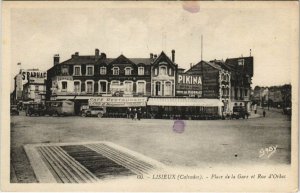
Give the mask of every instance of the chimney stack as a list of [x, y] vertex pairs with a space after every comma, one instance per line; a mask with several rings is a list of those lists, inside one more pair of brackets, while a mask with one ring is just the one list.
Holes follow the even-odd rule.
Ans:
[[158, 58], [157, 57], [157, 54], [154, 54], [154, 59]]
[[54, 57], [54, 65], [60, 64], [59, 63], [60, 58], [59, 54], [55, 54]]
[[174, 64], [175, 60], [175, 50], [172, 50], [172, 61]]
[[95, 49], [95, 60], [99, 59], [100, 55], [100, 53], [99, 49]]
[[150, 53], [150, 59], [153, 59], [153, 53]]

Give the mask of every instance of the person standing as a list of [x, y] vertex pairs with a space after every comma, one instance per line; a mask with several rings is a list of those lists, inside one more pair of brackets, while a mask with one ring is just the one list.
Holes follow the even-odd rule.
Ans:
[[266, 113], [264, 109], [263, 111], [263, 117], [267, 116], [266, 115]]
[[134, 108], [133, 113], [133, 120], [137, 120], [137, 110], [138, 109]]
[[140, 120], [142, 115], [141, 107], [140, 109], [139, 107], [137, 114], [137, 119]]
[[127, 108], [127, 118], [129, 119], [131, 116], [131, 108], [129, 108], [131, 107]]

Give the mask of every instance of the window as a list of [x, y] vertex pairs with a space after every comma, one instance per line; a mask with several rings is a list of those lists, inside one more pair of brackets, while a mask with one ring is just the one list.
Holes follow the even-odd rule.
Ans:
[[80, 82], [79, 81], [75, 81], [74, 84], [74, 91], [75, 93], [79, 93], [80, 91]]
[[126, 67], [125, 70], [125, 75], [131, 75], [131, 69], [132, 71], [131, 67]]
[[171, 82], [166, 82], [165, 85], [165, 96], [171, 96], [172, 94], [172, 87]]
[[145, 82], [137, 82], [137, 93], [144, 94], [145, 94]]
[[91, 76], [95, 73], [92, 71], [94, 71], [94, 67], [92, 66], [87, 66], [86, 71], [86, 75]]
[[155, 87], [155, 92], [156, 90], [155, 94], [156, 96], [160, 95], [161, 91], [160, 93], [161, 88], [160, 90], [161, 86], [161, 83], [160, 82], [156, 82]]
[[86, 85], [86, 92], [89, 93], [93, 93], [93, 82], [92, 81], [88, 81]]
[[125, 87], [124, 91], [127, 92], [132, 93], [133, 89], [133, 83], [130, 81], [125, 81], [124, 84], [124, 89]]
[[157, 75], [158, 73], [157, 72], [157, 68], [154, 69], [154, 74]]
[[35, 87], [35, 91], [39, 91], [39, 86], [37, 84]]
[[244, 93], [247, 98], [248, 95], [248, 91], [249, 90], [245, 89], [245, 93]]
[[81, 67], [79, 66], [74, 66], [74, 75], [76, 76], [80, 76], [81, 74]]
[[113, 67], [112, 71], [113, 69], [113, 75], [119, 75], [119, 68], [117, 67]]
[[240, 66], [244, 66], [244, 59], [239, 59], [238, 62], [239, 67]]
[[138, 67], [138, 75], [144, 75], [144, 67]]
[[68, 68], [68, 66], [62, 66], [62, 75], [69, 75]]
[[100, 87], [99, 85], [99, 92], [102, 93], [107, 93], [107, 81], [101, 81], [100, 79], [99, 83]]
[[160, 75], [167, 75], [167, 68], [165, 67], [160, 67]]
[[173, 75], [172, 74], [172, 70], [173, 69], [169, 68], [169, 76]]
[[67, 88], [67, 81], [62, 81], [62, 90], [66, 90]]
[[100, 73], [101, 75], [105, 75], [106, 73], [106, 67], [100, 67]]

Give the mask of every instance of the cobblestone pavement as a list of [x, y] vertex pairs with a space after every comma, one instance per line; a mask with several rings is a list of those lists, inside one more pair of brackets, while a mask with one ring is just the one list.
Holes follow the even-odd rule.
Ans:
[[[265, 118], [260, 117], [251, 119], [239, 120], [205, 120], [201, 121], [193, 120], [185, 121], [185, 127], [182, 133], [174, 132], [173, 129], [174, 120], [162, 120], [146, 119], [139, 121], [134, 121], [127, 119], [92, 118], [74, 117], [27, 117], [23, 115], [17, 116], [13, 116], [11, 120], [11, 181], [25, 183], [37, 181], [23, 148], [24, 144], [45, 143], [74, 142], [97, 141], [109, 141], [137, 152], [170, 166], [196, 167], [201, 168], [213, 167], [219, 165], [235, 166], [241, 164], [263, 164], [285, 165], [290, 164], [290, 154], [291, 122], [286, 116], [281, 113], [273, 111], [266, 111], [267, 114]], [[263, 157], [259, 158], [259, 150], [273, 145], [277, 145], [277, 151], [269, 158]], [[259, 109], [257, 114], [261, 114], [261, 109]]]

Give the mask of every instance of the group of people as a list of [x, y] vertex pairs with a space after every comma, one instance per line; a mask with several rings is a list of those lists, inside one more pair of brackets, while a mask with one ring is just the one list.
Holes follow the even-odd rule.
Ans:
[[129, 119], [131, 118], [133, 120], [141, 120], [142, 116], [142, 109], [140, 108], [128, 108], [127, 111], [127, 118]]

